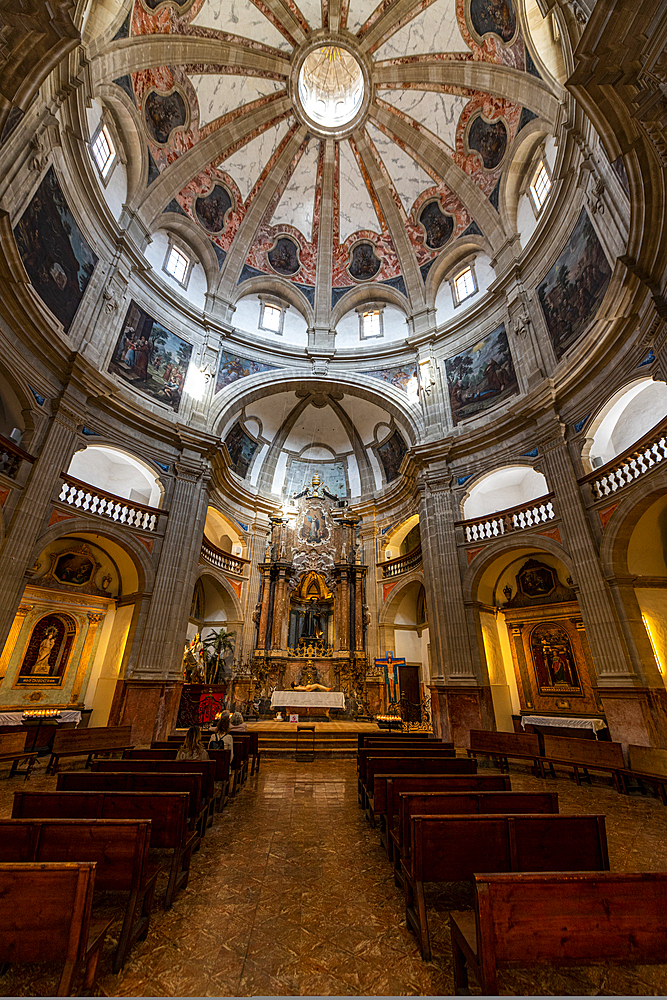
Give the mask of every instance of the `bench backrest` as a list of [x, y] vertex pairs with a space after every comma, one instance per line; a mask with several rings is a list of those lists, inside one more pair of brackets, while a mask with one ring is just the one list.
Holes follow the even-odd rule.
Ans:
[[27, 729], [21, 732], [5, 733], [0, 733], [0, 755], [18, 753], [22, 752], [25, 748], [27, 733]]
[[214, 761], [183, 761], [155, 758], [150, 759], [101, 761], [93, 762], [92, 771], [137, 772], [170, 773], [181, 773], [194, 772], [202, 775], [202, 783], [201, 796], [207, 800], [214, 796], [215, 771], [216, 767]]
[[151, 848], [180, 848], [185, 845], [188, 835], [189, 796], [183, 792], [157, 792], [149, 794], [138, 792], [115, 792], [58, 791], [52, 792], [15, 792], [12, 818], [144, 819], [151, 819]]
[[223, 782], [229, 779], [231, 767], [231, 753], [228, 748], [216, 750], [210, 749], [208, 751], [210, 758], [216, 763], [215, 782]]
[[71, 751], [92, 752], [99, 750], [127, 747], [132, 741], [132, 726], [110, 727], [84, 728], [56, 731], [51, 752], [64, 755]]
[[470, 730], [470, 749], [476, 751], [501, 754], [514, 752], [522, 754], [540, 756], [541, 752], [539, 736], [535, 734], [514, 733], [480, 730]]
[[667, 891], [667, 873], [610, 874], [569, 872], [562, 874], [532, 874], [475, 876], [478, 916], [478, 949], [488, 952], [490, 944], [497, 960], [520, 959], [526, 963], [548, 961], [555, 963], [611, 960], [636, 964], [667, 961], [667, 937], [664, 924], [664, 902]]
[[656, 748], [633, 745], [628, 746], [629, 754], [629, 763], [630, 769], [651, 774], [667, 777], [667, 749]]
[[36, 863], [17, 864], [11, 863], [0, 864], [0, 961], [13, 963], [41, 961], [45, 962], [65, 959], [71, 962], [82, 960], [85, 956], [95, 880], [95, 862], [90, 862], [48, 864]]
[[396, 748], [392, 747], [382, 748], [369, 747], [358, 751], [357, 760], [358, 773], [362, 781], [365, 781], [366, 765], [368, 759], [384, 757], [389, 758], [400, 758], [404, 759], [426, 757], [455, 758], [455, 750], [445, 747], [431, 747], [425, 748], [414, 746]]
[[471, 879], [474, 873], [485, 872], [596, 871], [609, 869], [604, 815], [531, 815], [412, 816], [410, 822], [410, 867], [412, 876], [418, 881], [454, 881]]
[[123, 760], [137, 760], [154, 759], [175, 760], [179, 749], [178, 747], [173, 746], [158, 748], [152, 746], [150, 749], [129, 749], [124, 751], [123, 756]]
[[0, 862], [56, 862], [83, 861], [96, 862], [95, 890], [133, 890], [142, 886], [145, 878], [152, 822], [145, 820], [11, 819], [1, 819], [0, 824]]
[[473, 759], [445, 757], [441, 756], [424, 756], [407, 758], [403, 756], [397, 757], [370, 757], [366, 763], [364, 784], [371, 790], [374, 786], [374, 777], [375, 773], [392, 774], [410, 773], [463, 775], [476, 773], [478, 763]]
[[503, 791], [499, 792], [487, 791], [447, 792], [433, 791], [421, 792], [401, 792], [398, 796], [398, 820], [395, 827], [403, 852], [409, 848], [410, 828], [410, 820], [413, 815], [456, 815], [460, 814], [559, 813], [558, 793]]
[[200, 813], [202, 775], [192, 772], [181, 774], [169, 774], [146, 772], [113, 772], [109, 771], [93, 772], [70, 771], [58, 774], [57, 791], [148, 792], [184, 792], [188, 794], [190, 815], [193, 819]]
[[506, 775], [444, 775], [422, 774], [388, 775], [375, 773], [374, 778], [374, 813], [387, 813], [387, 824], [390, 828], [393, 816], [398, 807], [398, 794], [403, 791], [505, 791], [511, 789], [510, 777]]
[[[439, 742], [432, 733], [394, 733], [385, 731], [377, 733], [358, 733], [358, 749], [371, 744], [377, 740], [393, 740], [397, 741], [408, 739], [415, 741], [432, 741]], [[453, 746], [453, 744], [445, 743], [444, 746]]]
[[575, 739], [566, 737], [559, 737], [543, 735], [544, 757], [576, 762], [593, 766], [597, 764], [604, 767], [625, 767], [621, 744], [611, 742]]

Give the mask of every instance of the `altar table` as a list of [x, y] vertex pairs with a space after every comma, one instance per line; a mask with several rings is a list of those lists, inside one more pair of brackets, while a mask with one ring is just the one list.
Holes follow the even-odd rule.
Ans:
[[524, 729], [526, 725], [538, 725], [571, 728], [586, 728], [593, 729], [596, 733], [602, 729], [607, 728], [606, 723], [599, 719], [572, 717], [561, 717], [530, 715], [526, 715], [521, 717], [521, 724]]
[[313, 692], [289, 690], [283, 691], [274, 690], [271, 699], [271, 708], [284, 708], [286, 716], [292, 711], [302, 709], [310, 710], [308, 714], [325, 714], [328, 719], [330, 708], [345, 709], [345, 698], [342, 692], [311, 691]]

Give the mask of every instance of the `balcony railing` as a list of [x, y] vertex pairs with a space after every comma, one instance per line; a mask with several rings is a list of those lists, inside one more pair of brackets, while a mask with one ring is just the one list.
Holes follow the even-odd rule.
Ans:
[[384, 579], [385, 578], [393, 577], [411, 571], [420, 565], [422, 561], [421, 543], [409, 552], [401, 556], [378, 564], [382, 569]]
[[593, 500], [597, 501], [606, 499], [651, 471], [655, 466], [667, 459], [667, 418], [659, 423], [646, 435], [623, 454], [579, 480], [581, 485], [590, 484]]
[[491, 539], [510, 533], [537, 527], [555, 519], [555, 514], [553, 503], [554, 494], [550, 493], [520, 505], [480, 517], [457, 522], [457, 526], [463, 527], [466, 543]]
[[167, 515], [166, 511], [129, 500], [105, 491], [67, 475], [63, 475], [62, 489], [58, 498], [60, 502], [75, 508], [84, 513], [98, 515], [113, 521], [118, 524], [151, 532], [156, 532], [160, 515]]
[[20, 448], [11, 440], [0, 435], [0, 472], [9, 478], [14, 479], [18, 471], [23, 460], [34, 463], [35, 458]]
[[204, 560], [220, 569], [240, 575], [243, 575], [245, 567], [249, 562], [249, 560], [233, 555], [220, 549], [204, 536], [201, 549], [201, 555]]

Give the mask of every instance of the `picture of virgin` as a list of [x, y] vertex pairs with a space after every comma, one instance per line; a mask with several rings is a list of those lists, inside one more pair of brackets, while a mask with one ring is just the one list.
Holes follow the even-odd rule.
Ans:
[[326, 519], [324, 511], [320, 508], [314, 508], [310, 507], [305, 513], [299, 533], [299, 538], [309, 544], [318, 544], [329, 539], [329, 530], [326, 523]]
[[583, 695], [570, 639], [565, 629], [553, 622], [543, 622], [534, 627], [530, 640], [531, 651], [540, 693], [557, 695], [564, 693]]
[[94, 570], [94, 563], [90, 558], [76, 553], [65, 553], [57, 559], [53, 575], [59, 581], [69, 585], [82, 586], [91, 581]]

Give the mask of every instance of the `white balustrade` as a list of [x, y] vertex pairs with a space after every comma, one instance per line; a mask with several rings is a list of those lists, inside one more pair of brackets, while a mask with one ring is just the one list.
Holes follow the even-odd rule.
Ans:
[[204, 560], [220, 569], [240, 575], [243, 575], [245, 565], [247, 565], [248, 560], [235, 556], [220, 549], [204, 537], [201, 549], [201, 555]]
[[382, 568], [384, 578], [396, 576], [411, 571], [420, 565], [422, 561], [421, 543], [409, 552], [403, 555], [380, 564]]
[[645, 475], [667, 458], [667, 429], [663, 423], [639, 445], [581, 480], [582, 483], [590, 483], [594, 500], [602, 500], [608, 498]]
[[553, 503], [553, 492], [546, 495], [508, 509], [481, 517], [458, 522], [464, 529], [466, 543], [491, 539], [502, 536], [508, 533], [520, 531], [541, 526], [556, 518]]
[[86, 514], [94, 514], [108, 519], [125, 526], [152, 532], [157, 531], [158, 517], [166, 512], [109, 493], [71, 477], [65, 476], [58, 500]]

